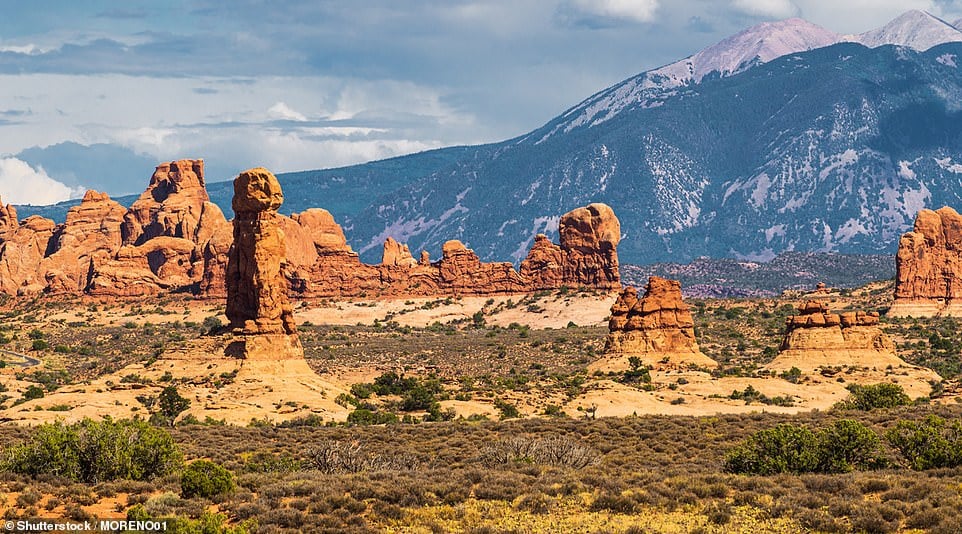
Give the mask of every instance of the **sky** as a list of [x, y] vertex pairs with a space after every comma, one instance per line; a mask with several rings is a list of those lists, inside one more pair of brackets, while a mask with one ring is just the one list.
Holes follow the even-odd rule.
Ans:
[[180, 158], [205, 158], [209, 181], [227, 180], [242, 169], [260, 165], [281, 172], [342, 166], [445, 146], [502, 141], [533, 130], [594, 93], [633, 75], [680, 59], [756, 23], [798, 16], [841, 34], [862, 32], [882, 25], [908, 9], [921, 9], [952, 22], [962, 17], [962, 0], [329, 0], [278, 1], [260, 0], [180, 0], [150, 1], [0, 0], [4, 16], [0, 18], [0, 197], [4, 203], [46, 204], [77, 197], [90, 187], [116, 195], [143, 191], [155, 164]]

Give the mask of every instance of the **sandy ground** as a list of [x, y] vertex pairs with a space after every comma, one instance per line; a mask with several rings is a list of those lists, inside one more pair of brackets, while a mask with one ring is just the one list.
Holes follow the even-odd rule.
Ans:
[[[188, 414], [203, 420], [207, 417], [245, 426], [253, 419], [279, 422], [310, 415], [333, 421], [344, 421], [350, 410], [334, 402], [339, 394], [349, 392], [351, 384], [371, 381], [382, 370], [332, 365], [322, 374], [315, 374], [304, 360], [273, 362], [241, 360], [223, 354], [229, 336], [189, 341], [176, 350], [168, 350], [151, 367], [135, 364], [90, 382], [63, 387], [43, 398], [30, 401], [0, 412], [1, 421], [31, 424], [55, 420], [75, 421], [87, 417], [148, 415], [142, 399], [157, 396], [168, 383], [177, 383], [180, 394], [192, 400]], [[927, 396], [937, 375], [930, 370], [907, 365], [897, 358], [881, 360], [874, 354], [850, 354], [852, 361], [840, 368], [825, 369], [827, 362], [839, 362], [838, 355], [785, 354], [768, 365], [775, 376], [763, 378], [713, 378], [707, 373], [681, 365], [664, 365], [653, 370], [651, 392], [639, 385], [620, 384], [605, 373], [590, 378], [581, 394], [572, 399], [537, 392], [510, 392], [502, 396], [526, 415], [540, 415], [551, 404], [573, 417], [582, 417], [593, 412], [595, 417], [657, 414], [706, 416], [721, 413], [766, 412], [792, 412], [827, 409], [847, 396], [846, 384], [888, 382], [900, 383], [911, 397]], [[571, 322], [580, 325], [604, 325], [616, 295], [555, 295], [534, 299], [522, 295], [449, 299], [359, 300], [314, 304], [296, 303], [296, 318], [299, 323], [354, 325], [390, 320], [413, 327], [469, 319], [479, 310], [484, 310], [486, 323], [506, 326], [514, 322], [538, 328], [563, 328]], [[147, 312], [141, 316], [130, 316], [128, 307], [114, 306], [92, 312], [84, 308], [54, 313], [48, 320], [82, 320], [104, 324], [186, 321], [202, 322], [208, 316], [221, 316], [223, 307], [216, 303], [183, 301], [168, 308], [180, 312], [173, 314]], [[496, 419], [495, 398], [477, 397], [467, 401], [445, 400], [441, 407], [454, 409], [460, 416], [483, 415]], [[768, 397], [791, 397], [792, 406], [779, 406], [731, 399], [732, 391], [743, 391], [750, 386]], [[11, 392], [22, 391], [28, 384], [15, 379], [13, 369], [0, 370], [0, 378]], [[779, 372], [795, 366], [804, 372], [798, 385], [776, 376]]]

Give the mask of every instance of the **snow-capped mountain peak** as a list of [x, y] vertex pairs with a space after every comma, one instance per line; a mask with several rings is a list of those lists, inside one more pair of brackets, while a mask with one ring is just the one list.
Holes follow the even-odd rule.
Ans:
[[[687, 58], [638, 75], [591, 97], [563, 115], [565, 132], [584, 125], [592, 126], [608, 120], [630, 106], [639, 105], [643, 107], [660, 105], [659, 101], [680, 87], [699, 82], [706, 76], [714, 72], [724, 77], [739, 73], [755, 65], [767, 62], [787, 54], [802, 52], [835, 44], [843, 38], [839, 35], [798, 17], [779, 21], [760, 23], [710, 46]], [[556, 133], [561, 126], [560, 124], [544, 136], [539, 142]]]
[[[885, 45], [897, 45], [909, 47], [919, 51], [924, 51], [934, 46], [948, 42], [962, 41], [962, 32], [955, 26], [925, 11], [913, 10], [901, 15], [881, 28], [873, 30], [857, 35], [848, 37], [848, 39], [872, 48]], [[956, 21], [957, 26], [962, 21]]]
[[783, 20], [758, 24], [723, 40], [705, 49], [690, 57], [654, 71], [658, 74], [665, 70], [675, 72], [680, 65], [690, 71], [693, 79], [697, 82], [710, 73], [717, 72], [724, 76], [734, 74], [757, 63], [764, 63], [788, 54], [806, 51], [830, 45], [840, 41], [841, 37], [835, 33], [799, 18]]

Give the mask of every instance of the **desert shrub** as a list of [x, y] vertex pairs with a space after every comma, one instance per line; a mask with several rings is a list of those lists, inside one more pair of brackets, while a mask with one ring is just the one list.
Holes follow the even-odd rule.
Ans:
[[35, 385], [29, 385], [25, 390], [22, 397], [26, 400], [31, 400], [41, 398], [45, 395], [43, 388], [39, 386]]
[[347, 423], [355, 425], [367, 425], [390, 424], [399, 422], [397, 415], [391, 412], [374, 411], [363, 408], [359, 408], [348, 414]]
[[381, 455], [369, 452], [357, 441], [347, 442], [328, 440], [321, 442], [307, 451], [307, 461], [312, 467], [325, 474], [356, 473], [364, 471], [401, 471], [417, 469], [420, 465], [420, 461], [416, 457], [404, 454], [386, 455]]
[[945, 467], [954, 467], [962, 465], [962, 421], [955, 421], [949, 424], [942, 418], [935, 415], [930, 415], [922, 421], [900, 421], [885, 434], [886, 439], [902, 456], [910, 467], [917, 470]]
[[508, 402], [501, 399], [495, 399], [494, 405], [499, 411], [500, 415], [500, 419], [504, 420], [505, 419], [516, 418], [520, 417], [520, 413], [516, 406]]
[[512, 436], [501, 440], [490, 446], [483, 448], [481, 452], [481, 461], [490, 466], [514, 463], [528, 463], [576, 468], [577, 469], [596, 464], [600, 461], [600, 454], [595, 450], [574, 439], [562, 436], [551, 436], [543, 438], [536, 438], [525, 436]]
[[621, 380], [624, 383], [643, 383], [647, 384], [651, 383], [650, 369], [638, 356], [631, 356], [629, 359], [629, 363], [630, 369], [625, 371]]
[[911, 400], [900, 385], [884, 383], [865, 385], [851, 384], [846, 387], [851, 392], [847, 399], [836, 404], [836, 408], [843, 409], [853, 409], [866, 411], [879, 408], [889, 408], [911, 404]]
[[225, 494], [233, 492], [236, 486], [233, 474], [225, 468], [213, 462], [206, 460], [197, 460], [188, 465], [184, 470], [181, 479], [181, 494], [183, 498], [201, 497], [208, 498], [216, 495]]
[[99, 422], [88, 419], [67, 426], [61, 422], [40, 425], [29, 441], [4, 451], [1, 467], [5, 470], [32, 476], [52, 475], [83, 482], [98, 482], [117, 479], [146, 480], [167, 474], [180, 465], [181, 456], [169, 434], [140, 420], [113, 420], [109, 417]]
[[837, 420], [833, 425], [818, 432], [819, 446], [818, 456], [819, 460], [818, 471], [829, 473], [849, 472], [855, 470], [862, 470], [882, 467], [886, 463], [880, 448], [881, 443], [877, 434], [860, 422], [848, 419]]
[[726, 471], [734, 473], [749, 473], [766, 475], [789, 472], [796, 473], [817, 471], [819, 463], [819, 440], [817, 435], [805, 426], [785, 423], [775, 427], [758, 431], [728, 453], [725, 465]]

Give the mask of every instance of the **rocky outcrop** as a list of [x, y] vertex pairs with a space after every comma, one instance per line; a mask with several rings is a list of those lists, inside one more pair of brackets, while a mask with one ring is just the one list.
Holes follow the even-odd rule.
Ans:
[[816, 300], [808, 300], [799, 307], [799, 313], [786, 318], [786, 331], [778, 356], [766, 367], [778, 371], [797, 367], [803, 371], [809, 372], [821, 367], [846, 366], [855, 366], [882, 369], [889, 365], [906, 366], [905, 362], [895, 355], [895, 345], [879, 327], [879, 313], [860, 311], [837, 313], [830, 312], [827, 303]]
[[85, 291], [92, 271], [100, 264], [106, 261], [121, 247], [120, 225], [126, 210], [106, 194], [88, 190], [79, 205], [70, 208], [64, 224], [56, 227], [47, 247], [45, 256], [39, 265], [38, 277], [44, 291], [54, 294], [76, 294]]
[[[13, 206], [0, 206], [0, 291], [10, 294], [58, 293], [89, 294], [101, 297], [139, 297], [171, 291], [189, 292], [207, 298], [225, 298], [228, 293], [228, 254], [235, 239], [235, 230], [218, 207], [209, 201], [205, 186], [203, 161], [186, 159], [158, 165], [144, 193], [126, 210], [104, 194], [89, 191], [80, 205], [71, 209], [65, 224], [55, 225], [46, 219], [32, 218], [19, 223]], [[606, 290], [620, 288], [617, 251], [621, 227], [610, 206], [593, 204], [564, 214], [559, 221], [560, 244], [552, 243], [545, 235], [538, 235], [530, 252], [518, 271], [508, 262], [481, 262], [477, 254], [458, 240], [445, 243], [440, 260], [432, 262], [426, 250], [416, 260], [407, 245], [389, 237], [385, 240], [381, 264], [364, 264], [348, 244], [343, 231], [329, 212], [317, 208], [287, 217], [275, 214], [269, 217], [286, 244], [281, 270], [288, 295], [299, 298], [462, 295], [522, 293], [565, 286]]]
[[232, 206], [235, 213], [233, 239], [233, 244], [230, 250], [226, 274], [227, 290], [227, 307], [226, 314], [232, 328], [249, 335], [264, 334], [295, 334], [292, 308], [287, 297], [287, 285], [281, 274], [281, 265], [286, 257], [285, 235], [281, 230], [277, 211], [283, 202], [283, 194], [279, 183], [274, 175], [264, 168], [255, 168], [243, 172], [235, 179]]
[[146, 190], [130, 208], [124, 216], [122, 231], [124, 244], [139, 245], [153, 238], [163, 236], [195, 240], [204, 205], [210, 201], [205, 185], [203, 160], [180, 160], [159, 165], [153, 174]]
[[399, 243], [390, 236], [385, 241], [383, 249], [382, 260], [381, 264], [385, 266], [394, 266], [404, 268], [411, 268], [419, 263], [414, 259], [407, 245]]
[[896, 258], [896, 281], [895, 300], [888, 314], [894, 316], [909, 316], [962, 315], [962, 216], [949, 206], [935, 211], [923, 209], [917, 215], [913, 230], [901, 237]]
[[[649, 278], [644, 295], [639, 299], [637, 289], [630, 287], [625, 288], [612, 307], [605, 352], [607, 361], [604, 366], [606, 370], [622, 370], [628, 368], [628, 357], [637, 356], [646, 364], [652, 366], [666, 365], [675, 366], [685, 364], [690, 365], [714, 367], [718, 364], [700, 352], [694, 332], [694, 321], [688, 305], [683, 302], [680, 282], [653, 276]], [[616, 362], [622, 364], [612, 366]]]
[[603, 289], [616, 289], [621, 288], [617, 248], [621, 235], [620, 223], [610, 206], [600, 203], [593, 203], [586, 207], [578, 208], [563, 215], [559, 222], [560, 245], [556, 245], [542, 234], [537, 235], [533, 246], [527, 257], [521, 264], [520, 273], [532, 289], [550, 289], [566, 285], [575, 287], [582, 286]]

